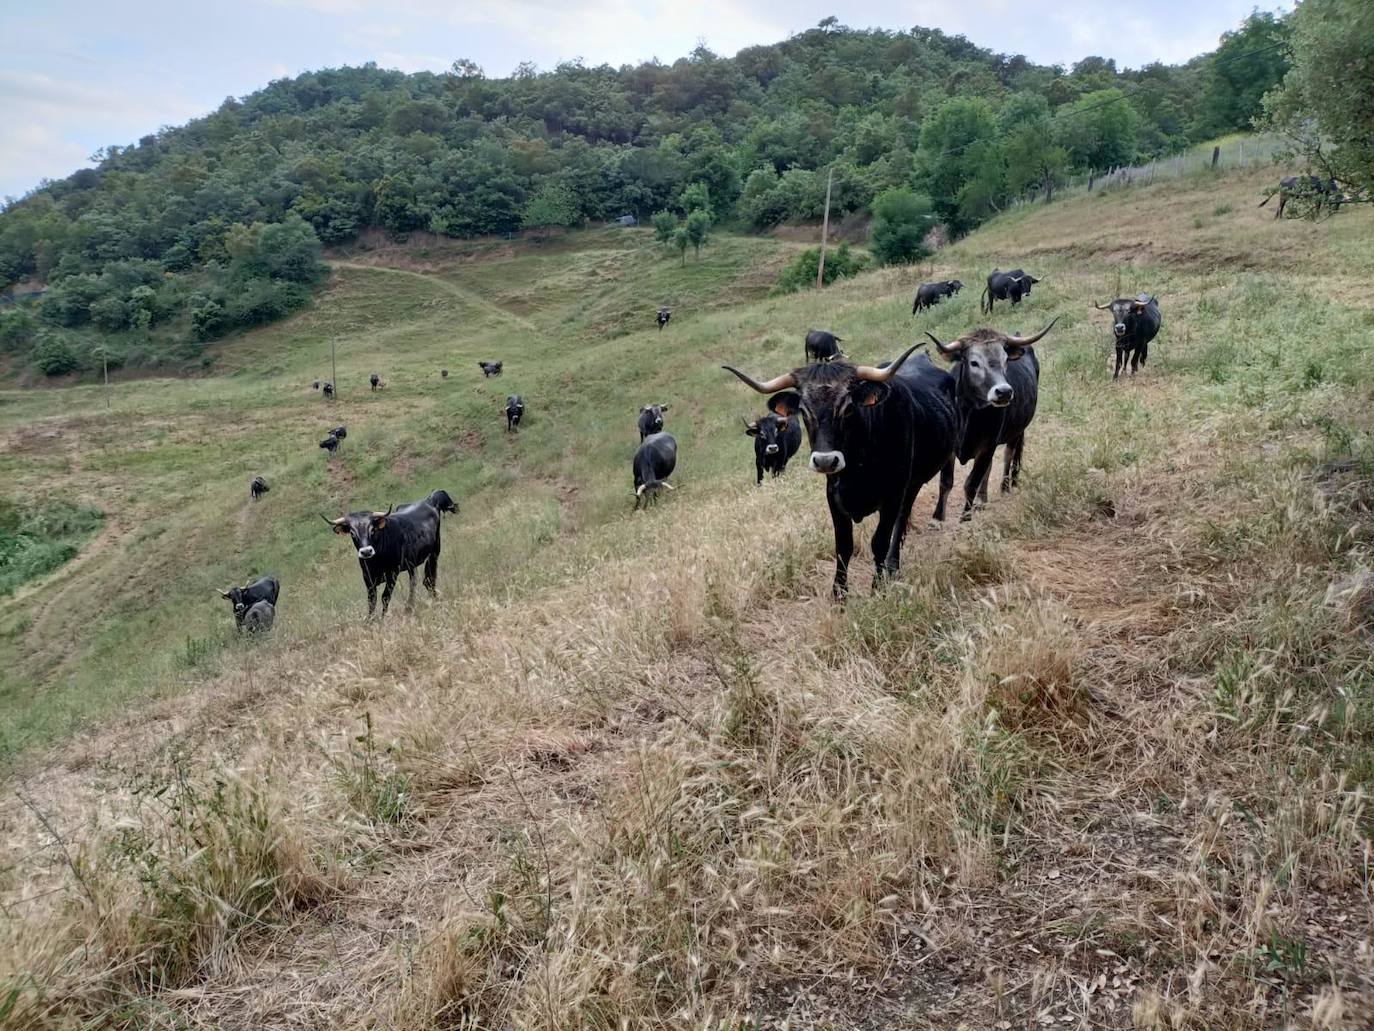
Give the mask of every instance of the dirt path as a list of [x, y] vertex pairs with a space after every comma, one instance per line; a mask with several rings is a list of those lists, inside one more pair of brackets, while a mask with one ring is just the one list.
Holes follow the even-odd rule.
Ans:
[[427, 282], [468, 304], [487, 312], [501, 321], [532, 333], [540, 332], [539, 328], [528, 320], [503, 308], [477, 292], [466, 289], [450, 281], [430, 274], [412, 270], [334, 260], [331, 265], [338, 268], [410, 277]]

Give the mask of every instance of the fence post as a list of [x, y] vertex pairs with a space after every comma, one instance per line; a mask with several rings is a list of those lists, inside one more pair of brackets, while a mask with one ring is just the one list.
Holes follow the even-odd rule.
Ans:
[[1220, 155], [1220, 145], [1215, 145], [1213, 149], [1211, 161], [1211, 166], [1214, 170], [1217, 167]]
[[1238, 141], [1239, 147], [1239, 156], [1238, 165], [1243, 166], [1244, 164], [1244, 141], [1243, 137]]
[[1095, 175], [1094, 171], [1090, 169], [1088, 175], [1087, 188], [1087, 192], [1091, 193], [1093, 188]]

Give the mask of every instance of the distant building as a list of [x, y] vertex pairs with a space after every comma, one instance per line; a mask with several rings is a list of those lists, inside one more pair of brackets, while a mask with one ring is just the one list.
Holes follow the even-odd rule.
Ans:
[[637, 225], [636, 217], [630, 214], [620, 216], [616, 221], [619, 225], [627, 227], [633, 227]]

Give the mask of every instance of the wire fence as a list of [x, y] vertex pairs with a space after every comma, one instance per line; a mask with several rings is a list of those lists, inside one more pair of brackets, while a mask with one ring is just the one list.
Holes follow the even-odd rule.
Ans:
[[[1280, 136], [1270, 134], [1237, 138], [1213, 145], [1194, 148], [1174, 156], [1160, 158], [1139, 165], [1121, 166], [1074, 175], [1053, 187], [1051, 199], [1065, 198], [1097, 192], [1110, 192], [1151, 185], [1155, 182], [1269, 166], [1288, 146]], [[1011, 202], [1011, 209], [1046, 200], [1046, 190], [1041, 187]]]

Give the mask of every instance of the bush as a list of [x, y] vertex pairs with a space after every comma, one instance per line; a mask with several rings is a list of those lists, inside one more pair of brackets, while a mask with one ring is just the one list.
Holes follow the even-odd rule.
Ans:
[[107, 296], [93, 303], [90, 308], [90, 320], [96, 327], [107, 332], [118, 332], [128, 328], [130, 320], [130, 308], [127, 302], [116, 296]]
[[[817, 278], [820, 252], [818, 247], [804, 251], [785, 267], [779, 279], [777, 290], [782, 293], [794, 292], [814, 286]], [[824, 276], [824, 283], [828, 285], [840, 279], [855, 275], [870, 264], [867, 255], [853, 254], [848, 243], [844, 241], [833, 251], [827, 253]]]
[[934, 223], [930, 198], [904, 189], [892, 189], [876, 197], [873, 206], [873, 221], [870, 231], [870, 246], [877, 260], [884, 265], [907, 263], [926, 257], [930, 253], [924, 239]]
[[193, 335], [199, 340], [207, 340], [214, 339], [226, 330], [225, 309], [217, 302], [207, 300], [191, 310], [191, 325]]
[[10, 308], [0, 311], [0, 349], [11, 352], [22, 352], [32, 346], [37, 334], [37, 322], [27, 310], [22, 308]]
[[81, 366], [80, 359], [70, 345], [60, 337], [49, 335], [41, 341], [35, 353], [35, 364], [45, 375], [53, 377], [66, 375], [79, 370]]
[[261, 325], [286, 316], [307, 304], [310, 296], [307, 288], [295, 283], [266, 280], [250, 280], [241, 284], [239, 292], [229, 300], [224, 312], [228, 329]]
[[655, 241], [661, 244], [667, 245], [671, 243], [677, 227], [678, 219], [671, 211], [663, 210], [653, 214], [651, 221], [655, 236]]

